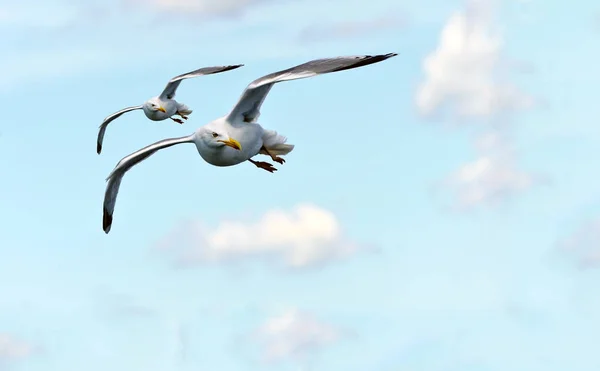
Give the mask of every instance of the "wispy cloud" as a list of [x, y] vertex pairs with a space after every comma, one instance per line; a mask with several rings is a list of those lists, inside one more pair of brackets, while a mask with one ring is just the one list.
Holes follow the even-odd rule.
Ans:
[[334, 23], [313, 25], [304, 28], [299, 34], [299, 40], [302, 42], [317, 42], [358, 38], [372, 35], [385, 30], [400, 28], [405, 24], [404, 19], [397, 15], [387, 15], [372, 19], [359, 21], [336, 22]]
[[438, 47], [423, 61], [424, 80], [417, 89], [415, 103], [419, 113], [426, 117], [448, 117], [455, 123], [476, 123], [480, 125], [489, 125], [486, 132], [474, 141], [479, 155], [477, 159], [464, 165], [442, 182], [455, 194], [457, 208], [463, 209], [481, 205], [495, 205], [508, 197], [527, 189], [538, 182], [539, 178], [518, 169], [515, 151], [506, 132], [511, 129], [512, 116], [516, 113], [533, 107], [534, 99], [519, 89], [507, 76], [514, 70], [514, 63], [503, 57], [503, 41], [501, 35], [493, 30], [493, 2], [486, 0], [470, 0], [465, 11], [454, 13], [442, 29]]
[[503, 42], [501, 36], [493, 31], [490, 5], [483, 1], [477, 2], [471, 1], [466, 11], [458, 12], [452, 15], [442, 30], [438, 46], [423, 62], [425, 77], [416, 94], [416, 104], [419, 112], [426, 116], [436, 114], [443, 110], [460, 117], [472, 117], [487, 118], [508, 112], [530, 108], [533, 104], [533, 99], [522, 91], [501, 74], [503, 70], [502, 47]]
[[34, 350], [33, 346], [25, 342], [10, 335], [6, 334], [0, 333], [0, 361], [5, 360], [13, 360], [25, 358], [31, 355]]
[[254, 332], [254, 337], [261, 347], [263, 361], [274, 362], [287, 360], [302, 361], [307, 361], [310, 356], [341, 340], [347, 332], [320, 320], [308, 313], [292, 308], [277, 316], [270, 318]]
[[507, 137], [500, 131], [489, 131], [477, 137], [474, 143], [480, 155], [477, 159], [464, 165], [444, 179], [441, 183], [442, 189], [450, 191], [454, 200], [452, 208], [456, 210], [468, 210], [478, 206], [496, 206], [508, 199], [528, 189], [534, 185], [547, 183], [547, 179], [540, 175], [530, 173], [519, 169], [516, 152]]
[[179, 258], [179, 263], [183, 265], [214, 263], [224, 263], [247, 259], [265, 258], [275, 260], [291, 268], [302, 268], [318, 266], [334, 260], [343, 259], [369, 247], [352, 241], [346, 236], [335, 215], [329, 211], [312, 205], [299, 205], [290, 211], [278, 210], [271, 210], [255, 221], [223, 221], [214, 228], [210, 228], [199, 222], [194, 222], [178, 227], [161, 242], [160, 246], [168, 251], [175, 251]]
[[[55, 1], [39, 5], [36, 1], [27, 0], [27, 2], [0, 8], [0, 30], [6, 35], [0, 42], [3, 51], [0, 60], [0, 68], [5, 72], [0, 79], [0, 93], [5, 93], [19, 86], [32, 83], [41, 84], [90, 72], [97, 72], [139, 64], [151, 59], [155, 63], [171, 60], [170, 52], [190, 49], [190, 44], [198, 42], [196, 31], [189, 32], [190, 25], [205, 26], [205, 22], [176, 25], [183, 30], [180, 37], [174, 38], [167, 32], [156, 32], [157, 28], [167, 27], [172, 31], [174, 19], [156, 21], [157, 17], [166, 14], [173, 18], [182, 18], [201, 15], [219, 20], [225, 17], [232, 17], [270, 0], [227, 1], [221, 2], [197, 1], [168, 1], [160, 0], [142, 4], [128, 2], [133, 0], [116, 0], [117, 4], [96, 2], [76, 5]], [[203, 47], [190, 52], [217, 54], [226, 59], [238, 59], [241, 52], [248, 59], [267, 59], [301, 53], [297, 45], [274, 48], [267, 34], [260, 45], [254, 45], [236, 33], [237, 29], [244, 27], [245, 22], [236, 22], [228, 28], [223, 24], [219, 27], [207, 27], [203, 31]], [[219, 46], [226, 42], [230, 47], [224, 49]], [[156, 45], [169, 45], [166, 50]], [[120, 1], [127, 1], [127, 6]]]
[[224, 17], [235, 17], [243, 15], [246, 11], [254, 6], [273, 1], [274, 0], [222, 0], [218, 1], [206, 0], [122, 0], [127, 4], [137, 6], [153, 7], [154, 9], [163, 13], [167, 13], [184, 17], [192, 16], [197, 17], [215, 18]]

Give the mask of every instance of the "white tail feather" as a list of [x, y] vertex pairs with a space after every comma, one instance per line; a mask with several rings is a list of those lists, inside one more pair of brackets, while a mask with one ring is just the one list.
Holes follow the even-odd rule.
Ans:
[[[268, 151], [273, 155], [277, 156], [282, 155], [286, 155], [294, 149], [294, 145], [286, 144], [279, 144], [272, 147], [268, 147]], [[266, 155], [268, 154], [263, 151], [259, 152]]]
[[[286, 144], [287, 140], [285, 136], [280, 135], [276, 132], [271, 130], [265, 130], [263, 136], [263, 145], [269, 152], [271, 154], [276, 156], [281, 155], [285, 155], [289, 153], [294, 149], [294, 145]], [[258, 153], [268, 155], [263, 149]]]
[[177, 112], [180, 114], [186, 115], [186, 116], [191, 114], [194, 111], [192, 110], [184, 104], [179, 104]]

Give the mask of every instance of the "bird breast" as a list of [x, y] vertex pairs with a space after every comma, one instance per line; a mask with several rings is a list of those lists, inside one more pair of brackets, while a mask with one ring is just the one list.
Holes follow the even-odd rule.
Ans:
[[215, 166], [220, 166], [220, 167], [236, 165], [249, 159], [248, 155], [243, 151], [239, 151], [230, 147], [225, 146], [221, 147], [217, 147], [199, 146], [197, 144], [197, 149], [201, 157], [208, 163]]
[[165, 110], [167, 112], [157, 111], [152, 110], [144, 104], [143, 109], [145, 114], [150, 120], [157, 121], [161, 121], [166, 119], [172, 116], [177, 112], [177, 106], [173, 101], [170, 100], [166, 101], [161, 101], [161, 105]]
[[210, 164], [217, 166], [230, 166], [238, 164], [247, 160], [258, 154], [262, 145], [262, 128], [255, 124], [247, 124], [242, 128], [238, 128], [228, 127], [227, 131], [230, 137], [237, 140], [241, 144], [242, 150], [237, 150], [227, 146], [213, 147], [209, 147], [201, 141], [196, 141], [196, 147], [201, 157]]

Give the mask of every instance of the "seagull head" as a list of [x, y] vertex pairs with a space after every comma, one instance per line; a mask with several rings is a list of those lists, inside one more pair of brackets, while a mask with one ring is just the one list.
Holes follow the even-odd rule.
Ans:
[[242, 146], [236, 139], [232, 138], [221, 128], [214, 126], [206, 126], [200, 128], [197, 133], [201, 140], [207, 147], [214, 148], [222, 148], [226, 146], [233, 148], [237, 150], [242, 150]]
[[144, 108], [152, 112], [159, 112], [166, 113], [166, 109], [163, 106], [161, 101], [157, 98], [153, 98], [149, 100], [144, 104]]

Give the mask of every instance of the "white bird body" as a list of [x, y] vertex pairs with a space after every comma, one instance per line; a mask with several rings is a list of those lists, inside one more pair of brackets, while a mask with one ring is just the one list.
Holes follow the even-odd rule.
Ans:
[[167, 84], [160, 95], [154, 97], [147, 100], [144, 104], [125, 108], [106, 117], [100, 126], [97, 141], [97, 153], [100, 154], [102, 149], [103, 140], [108, 124], [125, 113], [132, 111], [141, 109], [147, 118], [153, 121], [162, 121], [170, 118], [174, 121], [183, 124], [183, 121], [172, 116], [178, 115], [186, 121], [188, 117], [193, 111], [187, 106], [174, 100], [177, 90], [182, 80], [200, 76], [219, 73], [232, 70], [240, 67], [244, 65], [231, 65], [227, 66], [206, 67], [173, 77]]
[[[232, 166], [244, 162], [257, 155], [264, 143], [263, 136], [265, 131], [259, 124], [253, 123], [232, 123], [228, 121], [226, 117], [222, 117], [198, 129], [194, 134], [194, 142], [201, 157], [208, 163], [212, 165], [221, 167]], [[236, 139], [240, 145], [241, 149], [235, 149], [230, 146], [210, 147], [206, 143], [202, 138], [208, 132], [222, 133], [223, 137], [228, 138], [240, 138]]]
[[265, 129], [256, 122], [260, 114], [261, 106], [274, 84], [279, 82], [305, 78], [332, 72], [355, 68], [379, 62], [398, 55], [394, 53], [370, 56], [352, 56], [314, 60], [291, 68], [266, 75], [250, 83], [230, 113], [199, 128], [189, 136], [165, 139], [145, 147], [123, 158], [108, 176], [103, 209], [103, 230], [108, 234], [112, 224], [114, 208], [121, 181], [127, 171], [160, 150], [180, 143], [194, 143], [200, 156], [208, 163], [215, 166], [224, 167], [236, 165], [248, 161], [261, 168], [272, 173], [277, 170], [268, 162], [253, 161], [252, 157], [261, 154], [270, 156], [272, 160], [281, 164], [286, 161], [279, 156], [287, 155], [294, 149], [294, 145], [286, 144], [287, 138], [274, 131]]
[[[143, 104], [142, 109], [147, 118], [153, 121], [161, 121], [167, 119], [172, 116], [176, 114], [178, 110], [178, 104], [175, 100], [169, 99], [162, 100], [160, 97], [153, 97], [147, 101]], [[153, 109], [153, 105], [160, 107], [165, 110], [164, 111]]]

